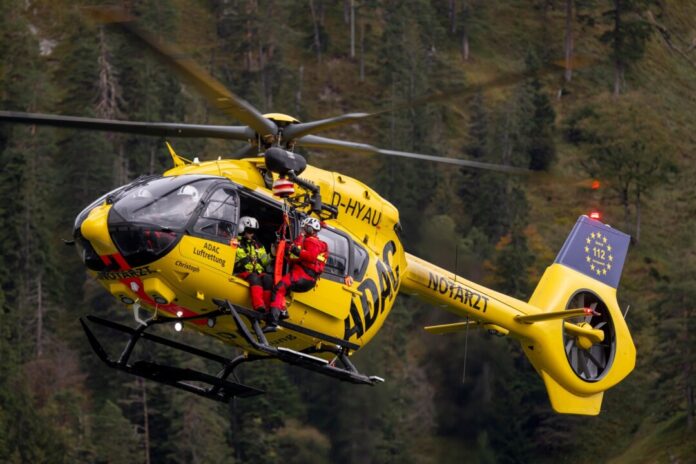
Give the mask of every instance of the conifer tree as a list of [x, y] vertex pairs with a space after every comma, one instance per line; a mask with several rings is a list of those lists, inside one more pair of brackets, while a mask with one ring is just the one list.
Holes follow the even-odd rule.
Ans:
[[[237, 8], [232, 9], [221, 6], [216, 9], [218, 36], [221, 44], [216, 53], [227, 58], [216, 63], [215, 71], [223, 83], [254, 105], [263, 113], [278, 111], [278, 108], [295, 108], [295, 95], [299, 83], [295, 74], [297, 68], [289, 69], [285, 50], [294, 44], [294, 22], [302, 19], [302, 25], [308, 25], [312, 22], [304, 20], [309, 16], [308, 5], [290, 4], [279, 4], [269, 1], [238, 3]], [[295, 117], [303, 117], [302, 113]]]
[[[183, 100], [181, 96], [181, 86], [177, 76], [159, 63], [152, 53], [141, 53], [139, 45], [129, 37], [113, 30], [106, 34], [106, 46], [100, 44], [100, 48], [107, 47], [107, 52], [113, 49], [112, 67], [121, 96], [118, 100], [124, 115], [130, 120], [150, 122], [154, 121], [171, 122], [181, 122], [183, 118]], [[123, 158], [125, 174], [122, 180], [129, 181], [143, 174], [157, 174], [169, 167], [170, 159], [163, 142], [160, 138], [136, 136], [119, 136], [110, 156]], [[147, 2], [133, 4], [131, 12], [143, 27], [155, 31], [165, 40], [170, 40], [174, 22], [177, 16], [176, 10], [170, 1], [153, 3]], [[100, 61], [100, 71], [103, 76], [103, 66]], [[98, 95], [103, 93], [102, 89], [98, 88]]]
[[[524, 167], [529, 163], [527, 149], [529, 145], [529, 113], [531, 109], [531, 102], [524, 92], [518, 92], [515, 97], [496, 108], [492, 115], [489, 130], [481, 122], [488, 120], [480, 98], [472, 100], [472, 119], [473, 123], [470, 127], [470, 145], [464, 148], [473, 154], [481, 156], [480, 161]], [[505, 234], [514, 223], [526, 220], [526, 199], [523, 191], [517, 184], [517, 180], [505, 174], [483, 171], [461, 170], [463, 179], [458, 193], [466, 206], [466, 212], [473, 224], [487, 235], [494, 244]], [[496, 214], [488, 213], [496, 210]]]
[[[578, 126], [582, 133], [581, 140], [589, 140], [590, 153], [585, 167], [590, 175], [597, 176], [608, 180], [609, 188], [619, 199], [620, 204], [623, 208], [625, 226], [632, 234], [636, 241], [640, 241], [641, 231], [641, 215], [643, 203], [652, 190], [671, 179], [675, 171], [673, 144], [662, 123], [660, 116], [647, 105], [642, 105], [640, 100], [634, 101], [628, 97], [622, 101], [601, 108], [595, 113], [589, 112]], [[635, 222], [631, 221], [631, 207], [633, 207], [633, 215]]]
[[529, 268], [533, 264], [534, 259], [528, 247], [524, 231], [520, 224], [514, 224], [509, 232], [500, 240], [496, 246], [495, 267], [495, 275], [497, 283], [497, 289], [502, 292], [520, 299], [527, 299], [531, 294], [532, 287], [529, 278]]
[[[660, 298], [656, 303], [658, 327], [657, 340], [654, 357], [659, 377], [656, 379], [654, 395], [660, 398], [659, 406], [654, 413], [667, 419], [677, 414], [685, 414], [687, 429], [693, 430], [696, 419], [696, 341], [692, 333], [696, 329], [694, 303], [696, 299], [696, 286], [693, 281], [696, 276], [696, 266], [690, 253], [681, 253], [677, 256], [669, 256], [671, 266], [666, 269], [664, 275], [654, 271], [653, 276], [657, 282]], [[692, 234], [679, 231], [672, 235], [673, 240], [684, 245], [686, 250], [693, 246]], [[693, 224], [693, 218], [687, 218], [687, 229]]]
[[259, 362], [254, 365], [243, 366], [244, 372], [241, 378], [242, 382], [264, 390], [267, 394], [255, 397], [250, 401], [232, 401], [229, 408], [230, 426], [229, 432], [236, 459], [242, 462], [257, 462], [280, 463], [282, 448], [278, 433], [290, 418], [302, 418], [304, 406], [299, 400], [297, 387], [290, 382], [285, 367], [274, 363]]
[[529, 169], [537, 171], [548, 170], [551, 164], [556, 159], [556, 151], [553, 136], [555, 129], [555, 112], [552, 107], [550, 99], [543, 90], [539, 79], [535, 76], [527, 86], [531, 94], [532, 98], [532, 116], [528, 134], [529, 142], [528, 152], [529, 156]]
[[141, 454], [138, 450], [138, 440], [133, 425], [124, 417], [120, 407], [108, 399], [93, 417], [93, 441], [95, 445], [94, 462], [109, 464], [124, 464], [141, 461]]
[[610, 29], [602, 33], [599, 40], [611, 47], [610, 55], [614, 68], [614, 77], [613, 92], [616, 97], [622, 92], [625, 84], [625, 73], [627, 68], [643, 56], [646, 44], [653, 31], [651, 25], [641, 18], [641, 14], [647, 10], [649, 6], [658, 3], [654, 0], [611, 0], [612, 7], [603, 13], [604, 22], [610, 24]]
[[[234, 450], [230, 444], [228, 437], [230, 425], [230, 418], [226, 407], [216, 402], [210, 401], [199, 401], [193, 398], [191, 394], [179, 391], [173, 393], [173, 399], [169, 413], [172, 417], [170, 429], [167, 434], [167, 442], [172, 445], [171, 458], [173, 462], [182, 463], [223, 463], [230, 462], [234, 455]], [[189, 362], [182, 364], [190, 368], [205, 369], [201, 362]]]
[[[37, 399], [37, 386], [46, 381], [47, 373], [32, 368], [47, 361], [44, 350], [50, 352], [46, 335], [54, 326], [49, 323], [49, 308], [54, 306], [56, 292], [49, 291], [56, 283], [52, 265], [54, 249], [53, 236], [49, 233], [54, 227], [56, 217], [48, 213], [53, 205], [51, 192], [53, 175], [48, 160], [53, 153], [53, 141], [50, 133], [26, 127], [3, 126], [0, 130], [0, 192], [6, 200], [0, 211], [0, 221], [3, 225], [0, 234], [0, 286], [2, 294], [2, 332], [0, 346], [2, 363], [8, 370], [0, 374], [0, 408], [7, 423], [8, 451], [29, 461], [34, 446], [48, 446], [46, 454], [33, 454], [38, 463], [43, 459], [67, 460], [74, 455], [68, 431], [64, 433], [59, 419], [50, 414], [51, 403], [47, 404]], [[42, 111], [46, 100], [50, 100], [50, 87], [47, 82], [48, 70], [41, 56], [38, 40], [32, 30], [25, 7], [17, 2], [11, 2], [0, 7], [0, 61], [6, 63], [5, 72], [0, 72], [0, 107], [25, 111]], [[59, 447], [65, 456], [49, 458]], [[16, 414], [26, 414], [24, 420], [17, 419]]]
[[[469, 118], [468, 133], [468, 141], [463, 150], [472, 160], [482, 161], [488, 159], [488, 146], [489, 142], [488, 125], [488, 115], [484, 94], [479, 92], [471, 99], [468, 109]], [[463, 231], [468, 231], [469, 225], [476, 221], [478, 225], [482, 217], [481, 212], [487, 205], [479, 206], [482, 200], [481, 196], [488, 191], [488, 182], [492, 177], [484, 173], [466, 168], [460, 168], [461, 178], [458, 193], [465, 206], [465, 220], [460, 220], [460, 228], [466, 221], [467, 225]]]
[[[385, 28], [381, 39], [380, 58], [380, 80], [389, 91], [388, 97], [392, 102], [407, 101], [426, 93], [427, 87], [438, 84], [432, 77], [435, 70], [441, 64], [437, 55], [436, 44], [441, 31], [433, 17], [433, 12], [428, 2], [420, 1], [410, 7], [402, 2], [386, 1], [385, 6]], [[423, 213], [429, 205], [437, 184], [437, 170], [431, 164], [406, 160], [384, 159], [377, 181], [380, 193], [394, 202], [399, 209], [401, 222], [407, 238], [415, 243]], [[438, 154], [441, 118], [439, 112], [427, 106], [413, 108], [404, 112], [389, 115], [381, 124], [384, 135], [379, 144], [395, 149], [430, 154]]]

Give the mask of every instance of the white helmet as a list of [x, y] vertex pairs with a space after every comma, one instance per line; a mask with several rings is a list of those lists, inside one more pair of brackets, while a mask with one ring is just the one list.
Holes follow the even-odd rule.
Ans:
[[192, 185], [186, 185], [182, 187], [181, 187], [177, 193], [177, 195], [187, 197], [192, 199], [193, 200], [197, 201], [199, 198], [199, 192], [197, 188]]
[[259, 225], [258, 220], [253, 217], [245, 216], [240, 218], [238, 229], [238, 233], [244, 233], [248, 229], [253, 229], [254, 231], [259, 229]]
[[302, 220], [301, 224], [301, 228], [303, 229], [310, 228], [314, 230], [315, 232], [319, 232], [321, 228], [321, 224], [319, 220], [313, 217], [307, 217]]

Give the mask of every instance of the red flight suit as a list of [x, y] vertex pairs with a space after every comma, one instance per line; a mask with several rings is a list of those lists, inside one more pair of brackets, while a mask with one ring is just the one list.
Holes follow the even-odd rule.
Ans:
[[299, 255], [290, 255], [291, 269], [286, 273], [274, 287], [272, 297], [271, 308], [280, 311], [281, 315], [285, 310], [285, 296], [288, 290], [298, 292], [305, 292], [311, 290], [315, 285], [317, 280], [324, 268], [328, 255], [328, 247], [326, 243], [315, 236], [307, 236], [301, 233], [292, 244], [300, 249]]

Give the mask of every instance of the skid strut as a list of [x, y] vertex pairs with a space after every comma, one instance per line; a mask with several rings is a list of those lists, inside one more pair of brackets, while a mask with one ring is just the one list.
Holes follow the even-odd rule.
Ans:
[[[233, 371], [243, 363], [264, 360], [275, 359], [351, 383], [373, 385], [384, 380], [380, 377], [361, 374], [349, 360], [348, 351], [359, 347], [345, 340], [334, 338], [282, 320], [280, 326], [323, 340], [322, 349], [312, 349], [314, 353], [329, 352], [335, 355], [334, 361], [330, 362], [313, 354], [270, 345], [261, 328], [262, 314], [232, 305], [228, 300], [214, 300], [219, 309], [203, 314], [189, 317], [152, 319], [134, 328], [90, 315], [80, 321], [92, 348], [102, 361], [110, 367], [157, 382], [172, 386], [216, 401], [227, 402], [234, 397], [247, 397], [263, 394], [263, 390], [239, 383]], [[146, 332], [151, 326], [161, 324], [172, 324], [198, 319], [214, 319], [220, 317], [231, 317], [245, 341], [260, 354], [246, 353], [231, 359], [188, 345]], [[181, 351], [218, 363], [220, 371], [215, 375], [186, 368], [182, 368], [146, 361], [129, 362], [135, 346], [140, 339]], [[129, 339], [117, 361], [113, 360], [104, 349], [90, 328], [88, 322], [130, 335]]]
[[[232, 397], [247, 397], [262, 394], [264, 391], [228, 379], [234, 372], [233, 360], [178, 342], [145, 332], [151, 326], [160, 323], [171, 323], [183, 319], [189, 320], [192, 318], [165, 319], [153, 320], [134, 329], [118, 323], [90, 315], [86, 318], [89, 322], [101, 325], [109, 329], [129, 334], [130, 338], [117, 361], [112, 360], [103, 348], [85, 320], [81, 318], [80, 321], [92, 348], [102, 361], [110, 367], [141, 377], [178, 388], [207, 398], [227, 403]], [[217, 375], [213, 375], [191, 369], [175, 367], [147, 361], [128, 362], [139, 339], [143, 339], [219, 363], [222, 368]], [[210, 317], [214, 313], [207, 313], [205, 317]]]
[[[326, 347], [322, 351], [335, 353], [336, 361], [340, 361], [342, 367], [337, 366], [335, 362], [331, 362], [308, 353], [293, 350], [286, 348], [269, 345], [260, 326], [261, 314], [236, 307], [226, 300], [215, 300], [215, 303], [220, 305], [220, 309], [229, 311], [232, 316], [239, 331], [246, 341], [257, 350], [262, 352], [273, 358], [336, 378], [352, 383], [372, 385], [385, 381], [380, 377], [361, 374], [350, 361], [347, 353], [349, 349], [358, 346], [348, 342], [311, 331], [312, 335], [330, 342], [337, 342], [336, 347]], [[253, 336], [242, 319], [242, 313], [251, 323], [254, 334]], [[291, 329], [300, 328], [285, 321], [279, 321], [279, 325]], [[305, 328], [305, 333], [309, 332]]]

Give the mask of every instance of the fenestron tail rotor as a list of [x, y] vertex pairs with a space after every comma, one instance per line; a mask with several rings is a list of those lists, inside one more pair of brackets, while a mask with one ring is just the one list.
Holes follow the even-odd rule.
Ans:
[[[570, 318], [564, 323], [563, 334], [564, 349], [569, 363], [574, 373], [584, 380], [592, 382], [601, 379], [611, 366], [616, 351], [616, 335], [610, 314], [605, 304], [593, 293], [585, 291], [580, 291], [569, 302], [568, 309], [577, 308], [588, 308], [592, 310], [591, 314]], [[604, 333], [602, 341], [592, 339], [592, 334], [587, 330], [589, 337], [583, 334], [582, 329], [589, 329], [600, 330]]]

